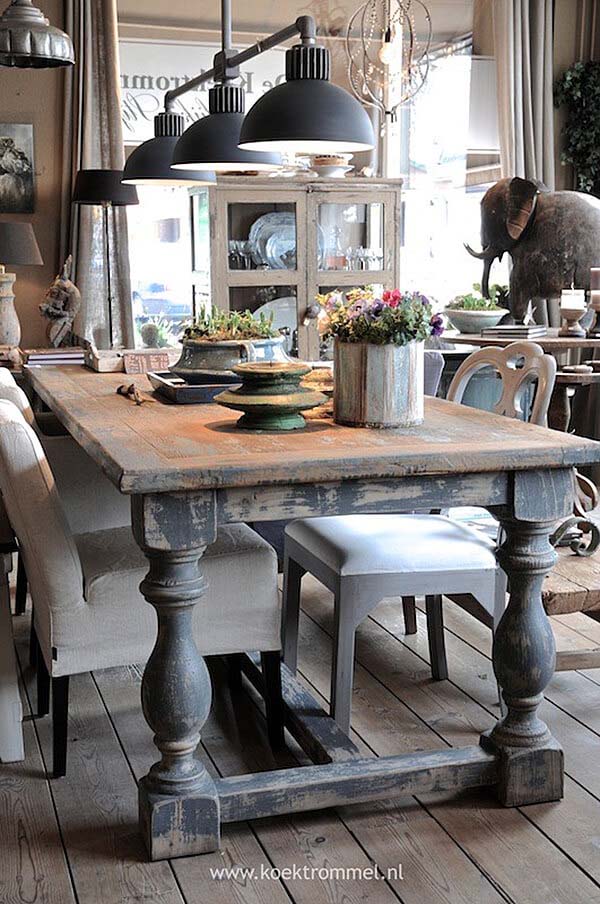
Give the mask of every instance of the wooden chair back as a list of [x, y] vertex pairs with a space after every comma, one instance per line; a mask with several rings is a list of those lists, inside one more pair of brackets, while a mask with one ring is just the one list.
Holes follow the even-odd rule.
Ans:
[[[555, 359], [550, 355], [545, 354], [542, 348], [534, 342], [514, 342], [505, 348], [484, 347], [470, 355], [457, 370], [447, 393], [447, 400], [461, 403], [469, 382], [475, 374], [486, 368], [493, 368], [502, 380], [502, 391], [499, 399], [493, 406], [493, 412], [510, 418], [528, 419], [530, 423], [547, 427], [547, 414], [555, 381], [557, 367]], [[528, 418], [523, 404], [528, 395], [528, 389], [535, 383], [533, 403]]]

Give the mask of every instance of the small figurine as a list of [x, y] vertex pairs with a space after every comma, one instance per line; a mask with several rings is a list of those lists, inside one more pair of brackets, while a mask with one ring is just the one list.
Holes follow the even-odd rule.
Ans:
[[46, 332], [47, 337], [51, 346], [58, 348], [72, 330], [74, 320], [81, 306], [81, 293], [71, 279], [72, 265], [72, 255], [70, 255], [65, 262], [61, 272], [55, 279], [45, 295], [46, 302], [39, 306], [41, 314], [49, 321]]

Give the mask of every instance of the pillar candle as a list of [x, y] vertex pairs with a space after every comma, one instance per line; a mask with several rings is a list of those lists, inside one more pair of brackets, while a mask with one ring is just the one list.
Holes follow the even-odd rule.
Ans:
[[580, 309], [584, 310], [586, 306], [586, 294], [584, 289], [563, 289], [561, 293], [561, 307], [572, 309]]

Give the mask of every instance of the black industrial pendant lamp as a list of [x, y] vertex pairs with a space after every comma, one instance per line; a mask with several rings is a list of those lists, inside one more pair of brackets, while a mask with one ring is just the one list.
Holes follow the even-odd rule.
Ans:
[[174, 148], [172, 165], [174, 171], [203, 170], [211, 170], [224, 173], [230, 172], [264, 172], [275, 171], [282, 167], [282, 160], [279, 154], [243, 150], [239, 148], [241, 130], [244, 119], [245, 96], [243, 88], [226, 83], [221, 83], [209, 88], [209, 115], [195, 122], [185, 131]]
[[184, 117], [174, 112], [162, 112], [155, 116], [154, 123], [155, 137], [146, 141], [133, 150], [126, 163], [122, 180], [125, 184], [140, 185], [169, 186], [173, 187], [212, 183], [216, 181], [214, 172], [191, 170], [176, 172], [171, 167], [174, 150], [184, 130]]
[[13, 0], [0, 16], [0, 66], [22, 68], [52, 68], [73, 65], [75, 60], [73, 45], [70, 37], [66, 33], [51, 25], [40, 9], [34, 6], [31, 0]]
[[371, 121], [364, 107], [345, 90], [329, 82], [330, 68], [330, 54], [326, 48], [314, 44], [314, 38], [306, 37], [301, 44], [291, 47], [286, 54], [286, 82], [276, 86], [263, 95], [253, 106], [245, 117], [240, 134], [240, 148], [253, 151], [266, 150], [292, 154], [335, 154], [370, 150], [374, 145], [374, 136]]
[[[362, 105], [347, 92], [329, 82], [330, 61], [327, 49], [315, 45], [315, 24], [312, 16], [301, 16], [294, 23], [240, 52], [231, 49], [231, 0], [222, 0], [222, 50], [214, 56], [213, 67], [165, 94], [165, 112], [155, 119], [156, 137], [139, 148], [131, 155], [124, 175], [127, 182], [163, 181], [168, 154], [167, 137], [174, 146], [171, 166], [172, 172], [180, 174], [216, 172], [260, 172], [277, 170], [283, 164], [279, 153], [336, 153], [371, 149], [376, 144], [371, 122]], [[239, 66], [298, 34], [302, 43], [291, 48], [286, 55], [286, 83], [270, 90], [256, 103], [244, 119], [244, 90], [232, 82], [240, 77]], [[215, 84], [209, 91], [209, 115], [194, 123], [174, 142], [174, 103], [182, 95], [212, 80]]]

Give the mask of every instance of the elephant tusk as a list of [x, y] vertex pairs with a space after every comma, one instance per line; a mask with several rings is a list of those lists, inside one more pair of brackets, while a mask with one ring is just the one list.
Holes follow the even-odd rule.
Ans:
[[464, 243], [464, 247], [470, 255], [479, 260], [486, 260], [495, 257], [496, 255], [490, 248], [488, 245], [481, 252], [477, 252], [468, 245], [470, 244]]

